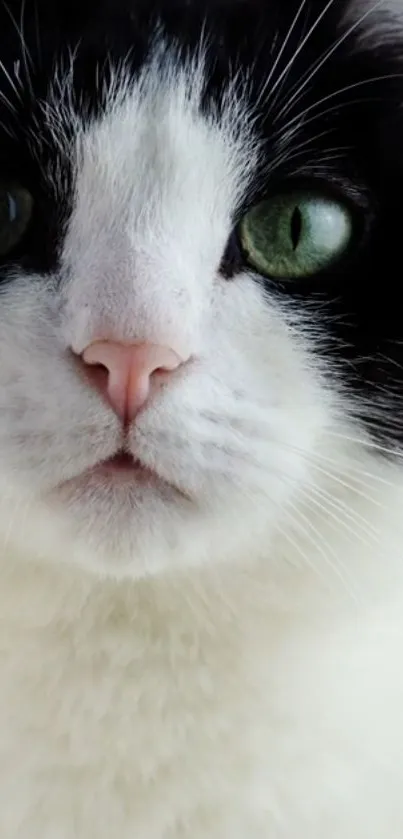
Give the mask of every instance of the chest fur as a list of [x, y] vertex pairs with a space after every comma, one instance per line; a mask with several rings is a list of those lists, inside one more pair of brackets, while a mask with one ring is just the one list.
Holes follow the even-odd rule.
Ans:
[[[403, 694], [403, 679], [395, 684], [392, 727], [378, 714], [380, 661], [385, 670], [385, 657], [379, 644], [363, 662], [361, 640], [368, 650], [368, 632], [361, 626], [329, 624], [320, 631], [313, 618], [305, 623], [286, 611], [270, 612], [264, 578], [245, 580], [232, 572], [232, 598], [222, 579], [219, 586], [149, 586], [85, 585], [59, 573], [45, 574], [27, 568], [23, 575], [10, 574], [3, 580], [0, 615], [0, 834], [8, 839], [188, 839], [319, 839], [340, 823], [333, 837], [377, 837], [385, 818], [384, 803], [377, 804], [364, 820], [359, 797], [368, 798], [368, 790], [396, 777], [397, 756], [403, 737], [403, 719], [398, 711]], [[393, 824], [403, 827], [403, 808]]]

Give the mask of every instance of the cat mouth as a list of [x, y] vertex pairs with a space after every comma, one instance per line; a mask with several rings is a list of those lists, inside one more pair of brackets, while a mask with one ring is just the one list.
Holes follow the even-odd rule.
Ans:
[[92, 477], [125, 479], [132, 480], [143, 483], [146, 482], [153, 482], [166, 483], [157, 473], [146, 466], [137, 458], [129, 452], [121, 450], [114, 455], [90, 468], [87, 473]]
[[72, 488], [79, 490], [86, 487], [109, 489], [113, 491], [119, 487], [126, 488], [130, 492], [137, 487], [153, 489], [158, 492], [173, 493], [189, 501], [191, 499], [186, 492], [153, 469], [149, 468], [137, 456], [122, 448], [112, 456], [97, 463], [59, 485], [57, 491], [68, 491]]

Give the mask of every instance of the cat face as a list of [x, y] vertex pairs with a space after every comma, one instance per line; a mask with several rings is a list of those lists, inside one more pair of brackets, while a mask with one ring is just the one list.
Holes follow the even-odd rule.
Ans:
[[[396, 104], [403, 91], [398, 62], [383, 27], [379, 52], [357, 36], [372, 16], [361, 10], [361, 24], [347, 16], [348, 4], [271, 3], [211, 2], [69, 4], [54, 11], [49, 3], [27, 1], [24, 11], [0, 5], [0, 471], [29, 496], [61, 512], [88, 547], [95, 570], [136, 575], [232, 555], [271, 540], [284, 526], [285, 511], [321, 484], [320, 457], [341, 465], [347, 430], [372, 448], [400, 446], [401, 434], [397, 421], [401, 373], [400, 295], [394, 262], [400, 256], [400, 115]], [[81, 354], [99, 340], [167, 347], [185, 362], [161, 380], [133, 421], [125, 425], [109, 404]], [[123, 450], [143, 467], [125, 471], [98, 466]]]

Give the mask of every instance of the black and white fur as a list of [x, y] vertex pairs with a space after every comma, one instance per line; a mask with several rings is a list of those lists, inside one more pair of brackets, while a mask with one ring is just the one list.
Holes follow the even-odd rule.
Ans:
[[[0, 836], [9, 839], [399, 839], [403, 834], [403, 334], [401, 281], [403, 162], [403, 29], [385, 3], [310, 0], [41, 0], [0, 0], [0, 178], [11, 176], [30, 190], [36, 204], [31, 227], [18, 253], [0, 263]], [[310, 282], [269, 283], [245, 266], [234, 230], [252, 203], [290, 182], [321, 184], [351, 202], [358, 223], [353, 249], [337, 267]], [[150, 403], [129, 430], [130, 451], [160, 477], [147, 483], [95, 481], [89, 469], [118, 451], [123, 441], [119, 421], [86, 379], [76, 356], [95, 338], [164, 343], [191, 360]]]

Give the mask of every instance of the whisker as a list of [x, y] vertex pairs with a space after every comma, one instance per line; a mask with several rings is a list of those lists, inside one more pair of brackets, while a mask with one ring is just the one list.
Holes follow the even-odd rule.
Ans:
[[286, 75], [293, 65], [297, 57], [302, 51], [316, 30], [320, 23], [327, 13], [328, 11], [335, 2], [335, 0], [328, 0], [327, 4], [308, 31], [296, 50], [293, 56], [278, 77], [272, 89], [271, 94], [273, 94], [279, 86]]
[[[279, 521], [276, 525], [277, 532], [283, 537], [285, 541], [289, 543], [293, 549], [303, 560], [307, 567], [311, 569], [320, 580], [328, 584], [328, 580], [322, 569], [312, 562], [312, 560], [306, 553], [298, 542], [291, 536], [290, 532], [283, 527]], [[292, 517], [290, 521], [293, 521]]]
[[15, 114], [17, 113], [16, 109], [2, 91], [0, 91], [0, 98], [6, 107], [11, 113]]
[[19, 100], [21, 99], [21, 93], [20, 93], [8, 72], [4, 64], [0, 58], [0, 69], [7, 80], [10, 86]]
[[270, 171], [273, 171], [279, 168], [282, 164], [287, 163], [305, 153], [313, 143], [317, 142], [325, 137], [330, 135], [333, 131], [333, 129], [327, 129], [319, 133], [298, 144], [296, 147], [289, 147], [277, 155], [270, 163]]
[[[371, 523], [368, 519], [355, 510], [350, 508], [346, 503], [334, 496], [322, 487], [318, 487], [311, 483], [305, 488], [298, 487], [298, 492], [307, 503], [313, 504], [326, 514], [326, 517], [330, 516], [337, 524], [341, 524], [350, 534], [356, 538], [359, 535], [355, 529], [347, 523], [350, 522], [361, 530], [364, 535], [374, 541], [378, 541], [379, 536], [379, 532]], [[341, 513], [346, 521], [342, 519], [330, 510]], [[293, 484], [282, 477], [293, 489]], [[371, 547], [371, 542], [366, 542], [367, 546]]]
[[[328, 471], [316, 461], [326, 462], [326, 457], [316, 453], [308, 453], [298, 447], [288, 443], [281, 443], [284, 447], [303, 457], [308, 465], [345, 489], [361, 497], [372, 504], [378, 507], [382, 506], [378, 499], [368, 495], [359, 488], [360, 485], [365, 488], [370, 488], [371, 484], [367, 481], [363, 480], [358, 469], [356, 474], [352, 474], [355, 470], [349, 468], [347, 473], [344, 468], [342, 475], [340, 472], [340, 465], [337, 461], [333, 461], [338, 471]], [[354, 484], [349, 482], [346, 478], [349, 474], [354, 480]], [[374, 479], [378, 476], [368, 473], [369, 477]], [[393, 486], [392, 482], [389, 486]]]
[[334, 431], [328, 430], [327, 434], [332, 437], [359, 445], [367, 449], [371, 449], [379, 452], [383, 454], [391, 455], [401, 458], [403, 457], [403, 453], [395, 449], [390, 448], [377, 443], [365, 437], [358, 437]]
[[[403, 73], [396, 73], [394, 74], [386, 74], [382, 76], [376, 76], [353, 83], [340, 88], [330, 93], [308, 106], [303, 110], [299, 112], [287, 122], [285, 129], [288, 130], [295, 122], [309, 124], [309, 121], [305, 123], [304, 119], [311, 111], [315, 111], [318, 107], [337, 97], [356, 89], [364, 87], [368, 85], [373, 85], [383, 81], [391, 81], [395, 79], [403, 79]], [[291, 99], [287, 104], [273, 119], [273, 126], [288, 113], [292, 107]], [[282, 133], [285, 128], [278, 128], [275, 133]], [[329, 112], [326, 110], [321, 112], [322, 115]], [[360, 99], [358, 102], [364, 102], [364, 99]], [[358, 101], [354, 100], [354, 105]], [[336, 108], [341, 106], [336, 104]], [[350, 103], [340, 103], [342, 104], [351, 104]]]
[[302, 1], [292, 21], [287, 34], [283, 41], [280, 49], [274, 62], [269, 74], [259, 95], [257, 103], [259, 106], [264, 98], [265, 94], [276, 71], [293, 32], [306, 5], [307, 0], [302, 0]]
[[5, 123], [0, 122], [0, 130], [6, 134], [10, 137], [10, 139], [14, 140], [16, 139], [15, 135], [9, 127], [4, 124]]
[[[292, 137], [304, 128], [322, 118], [338, 111], [342, 108], [352, 107], [361, 104], [367, 100], [361, 99], [350, 100], [347, 102], [341, 102], [323, 110], [316, 113], [307, 120], [301, 121], [298, 114], [298, 125], [289, 132], [291, 136], [285, 138], [290, 144], [292, 141]], [[282, 131], [277, 129], [277, 134], [284, 138], [284, 128]], [[333, 134], [334, 128], [330, 127], [327, 131], [328, 135]], [[275, 139], [276, 134], [272, 135]], [[294, 121], [293, 117], [292, 123]]]
[[[353, 582], [351, 578], [342, 564], [339, 557], [305, 514], [290, 502], [289, 507], [293, 510], [294, 516], [299, 516], [305, 524], [305, 525], [290, 516], [291, 520], [310, 541], [315, 549], [319, 552], [320, 556], [325, 560], [326, 564], [343, 585], [350, 596], [356, 601], [357, 597], [354, 591], [350, 586]], [[314, 539], [314, 535], [320, 539]]]
[[[335, 523], [331, 525], [335, 529], [340, 526], [355, 538], [359, 535], [355, 529], [349, 524], [350, 521], [359, 528], [362, 534], [360, 538], [369, 548], [371, 545], [371, 541], [364, 541], [363, 536], [367, 537], [371, 537], [373, 542], [378, 540], [378, 533], [363, 516], [353, 516], [345, 504], [334, 502], [329, 493], [324, 494], [313, 486], [309, 486], [310, 489], [302, 490], [302, 494], [307, 503], [312, 504], [319, 510], [325, 514], [327, 519], [329, 518]], [[333, 510], [344, 515], [346, 521], [338, 515]]]
[[34, 96], [34, 94], [31, 77], [31, 72], [35, 66], [31, 55], [28, 49], [24, 33], [25, 6], [26, 0], [21, 0], [20, 23], [17, 22], [7, 3], [3, 0], [3, 5], [20, 39], [22, 54], [22, 58], [25, 70], [27, 82], [32, 96]]
[[[382, 476], [371, 472], [357, 464], [350, 463], [348, 467], [343, 464], [343, 473], [340, 472], [340, 462], [322, 453], [314, 452], [308, 453], [288, 443], [281, 443], [284, 447], [303, 457], [309, 465], [316, 469], [321, 469], [326, 477], [330, 477], [334, 480], [338, 479], [342, 486], [351, 491], [360, 494], [357, 485], [368, 489], [371, 485], [381, 484], [393, 488], [395, 484]], [[335, 467], [335, 471], [331, 473], [326, 472], [318, 463], [318, 461]], [[380, 505], [377, 499], [365, 495], [362, 497], [380, 507]], [[365, 445], [365, 440], [361, 440], [347, 437], [346, 439]], [[354, 480], [354, 485], [343, 479], [349, 476]], [[326, 432], [332, 436], [332, 432]], [[344, 435], [339, 435], [342, 439]]]
[[[363, 13], [337, 40], [332, 47], [327, 50], [313, 66], [305, 77], [295, 93], [287, 100], [287, 108], [289, 108], [296, 98], [300, 97], [303, 91], [306, 87], [314, 78], [320, 70], [343, 43], [363, 24], [365, 20], [384, 4], [384, 0], [377, 0], [377, 2]], [[326, 12], [328, 7], [325, 8]]]
[[[326, 477], [335, 483], [362, 498], [370, 503], [375, 505], [378, 507], [382, 507], [381, 503], [378, 500], [364, 492], [355, 485], [350, 483], [334, 473], [330, 472], [311, 460], [311, 466]], [[368, 488], [369, 484], [367, 484]]]
[[[371, 472], [365, 467], [358, 463], [350, 462], [347, 468], [343, 466], [343, 474], [347, 474], [353, 476], [356, 481], [364, 486], [368, 486], [368, 481], [363, 479], [369, 479], [372, 483], [376, 483], [388, 486], [394, 486], [393, 482], [390, 481], [378, 474]], [[309, 455], [307, 459], [309, 462], [318, 461], [335, 467], [338, 472], [340, 471], [340, 462], [329, 456], [316, 452]]]

